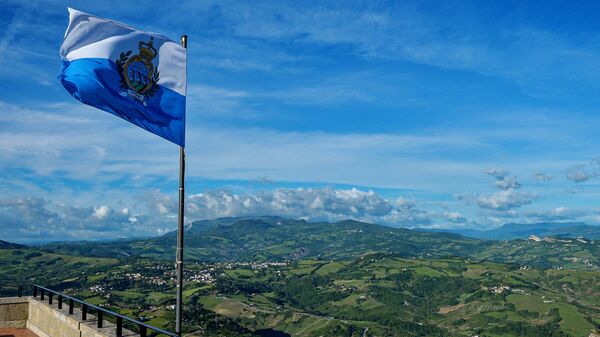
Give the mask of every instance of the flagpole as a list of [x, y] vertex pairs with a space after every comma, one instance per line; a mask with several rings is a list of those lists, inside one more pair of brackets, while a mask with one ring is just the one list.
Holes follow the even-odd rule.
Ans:
[[[177, 246], [176, 257], [177, 278], [176, 295], [176, 322], [175, 329], [178, 336], [182, 336], [182, 332], [183, 284], [183, 265], [184, 243], [184, 221], [185, 199], [185, 192], [184, 188], [185, 182], [185, 149], [181, 145], [179, 150], [180, 156], [179, 190], [178, 221]], [[183, 48], [187, 48], [187, 35], [181, 35], [181, 45]]]

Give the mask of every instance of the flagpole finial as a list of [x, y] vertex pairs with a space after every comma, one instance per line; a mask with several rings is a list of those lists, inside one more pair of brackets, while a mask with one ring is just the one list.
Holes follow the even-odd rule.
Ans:
[[183, 48], [187, 48], [187, 42], [188, 36], [184, 34], [184, 35], [181, 36], [181, 45]]

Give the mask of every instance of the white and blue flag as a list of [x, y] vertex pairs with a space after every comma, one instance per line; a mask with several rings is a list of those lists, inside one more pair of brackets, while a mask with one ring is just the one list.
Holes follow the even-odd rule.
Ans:
[[77, 100], [116, 115], [144, 129], [181, 146], [185, 146], [186, 64], [186, 49], [161, 35], [137, 30], [124, 24], [100, 18], [69, 8], [70, 20], [60, 51], [60, 55], [63, 61], [61, 81], [66, 90]]

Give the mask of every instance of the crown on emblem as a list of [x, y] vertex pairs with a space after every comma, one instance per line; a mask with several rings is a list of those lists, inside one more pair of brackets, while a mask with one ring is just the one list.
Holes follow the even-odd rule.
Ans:
[[153, 37], [151, 37], [149, 42], [144, 42], [140, 41], [138, 45], [139, 51], [140, 49], [140, 54], [139, 54], [142, 58], [148, 60], [146, 61], [151, 61], [156, 55], [157, 54], [157, 50], [153, 47]]

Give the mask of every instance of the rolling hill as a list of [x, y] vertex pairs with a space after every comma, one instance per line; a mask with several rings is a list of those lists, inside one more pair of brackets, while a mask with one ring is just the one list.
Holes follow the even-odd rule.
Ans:
[[589, 337], [600, 323], [598, 281], [598, 272], [554, 270], [521, 269], [511, 265], [455, 259], [406, 259], [390, 254], [366, 254], [357, 259], [336, 261], [306, 260], [288, 266], [255, 271], [245, 265], [225, 270], [212, 289], [197, 292], [198, 301], [211, 310], [236, 319], [246, 326], [254, 329], [269, 328], [286, 333], [276, 336], [352, 336], [387, 336], [391, 337], [408, 336], [474, 336]]
[[[205, 262], [242, 261], [272, 261], [295, 260], [306, 258], [341, 259], [351, 258], [374, 252], [393, 253], [403, 257], [424, 258], [458, 257], [507, 263], [543, 268], [565, 267], [579, 269], [599, 268], [600, 264], [600, 244], [594, 240], [567, 239], [536, 242], [527, 240], [493, 241], [469, 238], [456, 233], [445, 233], [396, 228], [350, 220], [332, 223], [287, 219], [276, 217], [247, 217], [243, 218], [226, 218], [195, 222], [187, 226], [185, 234], [186, 259]], [[51, 244], [41, 248], [58, 253], [76, 253], [84, 256], [105, 257], [144, 257], [156, 259], [173, 260], [176, 242], [175, 231], [163, 236], [144, 240], [123, 240], [108, 242], [82, 242]]]
[[[479, 240], [466, 238], [458, 234], [436, 233], [389, 227], [350, 220], [331, 223], [285, 219], [277, 217], [248, 217], [246, 218], [226, 218], [195, 222], [187, 226], [185, 234], [186, 258], [207, 261], [291, 260], [306, 257], [343, 258], [356, 256], [367, 252], [380, 251], [416, 257], [437, 256], [456, 256], [476, 250], [484, 243]], [[104, 243], [81, 242], [53, 244], [43, 247], [55, 251], [76, 251], [83, 255], [109, 257], [141, 256], [155, 258], [172, 259], [176, 242], [176, 233], [172, 232], [163, 236], [146, 240], [121, 241]]]

